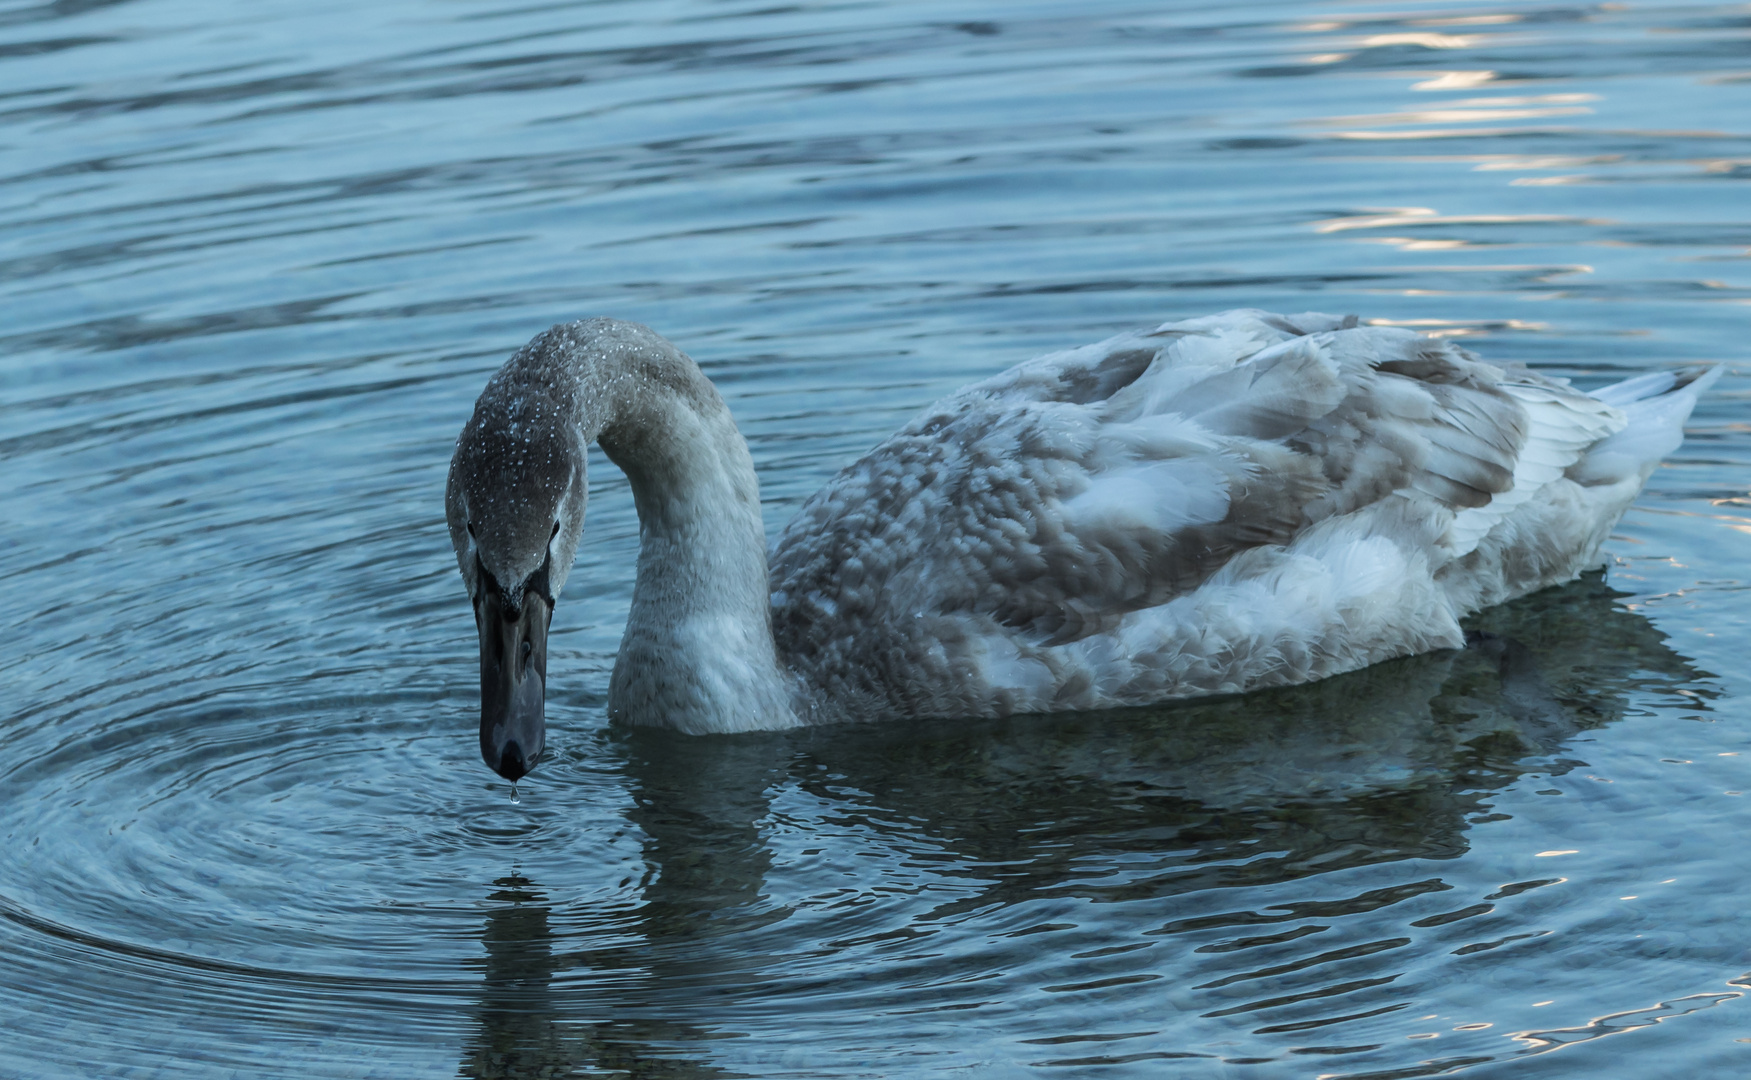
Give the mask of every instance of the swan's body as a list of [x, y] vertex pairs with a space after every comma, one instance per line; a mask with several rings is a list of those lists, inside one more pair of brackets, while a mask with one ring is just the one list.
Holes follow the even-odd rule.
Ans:
[[[482, 625], [484, 700], [528, 691], [488, 686], [488, 633], [538, 609], [540, 626], [500, 649], [540, 637], [534, 662], [544, 680], [545, 619], [574, 554], [582, 524], [584, 446], [594, 439], [629, 476], [642, 526], [638, 581], [608, 700], [616, 719], [701, 734], [897, 716], [954, 718], [1131, 705], [1310, 681], [1397, 656], [1463, 644], [1462, 615], [1573, 577], [1598, 562], [1598, 547], [1680, 431], [1707, 378], [1695, 372], [1646, 376], [1588, 396], [1523, 368], [1490, 365], [1444, 342], [1325, 316], [1230, 311], [1039, 358], [952, 394], [836, 477], [766, 547], [752, 462], [721, 398], [690, 359], [643, 326], [601, 319], [553, 327], [512, 358], [485, 389], [453, 459], [447, 503], [452, 539]], [[483, 753], [495, 760], [490, 707], [483, 714]]]

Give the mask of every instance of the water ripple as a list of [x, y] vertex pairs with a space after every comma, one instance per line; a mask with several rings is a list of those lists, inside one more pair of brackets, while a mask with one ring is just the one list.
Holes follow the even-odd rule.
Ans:
[[[306, 6], [64, 0], [0, 10], [0, 286], [12, 300], [0, 339], [0, 619], [13, 630], [0, 661], [0, 831], [10, 856], [0, 875], [0, 1073], [24, 1076], [912, 1076], [959, 1070], [1411, 1077], [1547, 1058], [1568, 1075], [1621, 1071], [1629, 1054], [1707, 1076], [1739, 1072], [1744, 871], [1722, 838], [1746, 829], [1742, 582], [1748, 546], [1742, 314], [1751, 297], [1746, 17], [1734, 7], [1517, 3], [1362, 12], [1294, 4], [896, 4], [588, 3]], [[943, 391], [1027, 357], [1154, 321], [1234, 306], [1357, 313], [1594, 385], [1659, 365], [1726, 359], [1730, 371], [1611, 543], [1611, 571], [1478, 617], [1479, 645], [1271, 695], [1111, 714], [683, 740], [609, 729], [602, 714], [639, 535], [623, 478], [595, 453], [589, 537], [552, 628], [552, 759], [510, 796], [476, 761], [472, 629], [445, 538], [439, 498], [453, 438], [488, 371], [550, 322], [604, 312], [649, 322], [690, 350], [725, 391], [754, 448], [771, 528], [832, 473]]]

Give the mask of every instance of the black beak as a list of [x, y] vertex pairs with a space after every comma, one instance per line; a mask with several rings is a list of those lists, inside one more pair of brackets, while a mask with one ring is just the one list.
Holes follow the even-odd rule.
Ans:
[[533, 589], [526, 589], [520, 604], [512, 605], [489, 576], [475, 603], [481, 650], [481, 751], [487, 766], [513, 783], [535, 768], [545, 750], [544, 694], [547, 638], [553, 608], [551, 601]]

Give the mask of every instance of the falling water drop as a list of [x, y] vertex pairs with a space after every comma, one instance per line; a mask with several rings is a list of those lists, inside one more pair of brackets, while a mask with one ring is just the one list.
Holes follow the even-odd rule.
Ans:
[[511, 787], [510, 799], [511, 805], [520, 805], [520, 799], [516, 783], [514, 781]]

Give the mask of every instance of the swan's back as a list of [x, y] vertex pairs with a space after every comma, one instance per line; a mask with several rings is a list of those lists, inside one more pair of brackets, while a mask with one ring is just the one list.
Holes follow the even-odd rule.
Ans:
[[774, 542], [771, 558], [774, 634], [781, 658], [812, 690], [815, 719], [988, 715], [1125, 705], [1307, 681], [1400, 655], [1462, 644], [1458, 618], [1474, 610], [1569, 578], [1597, 562], [1598, 547], [1661, 455], [1672, 449], [1701, 384], [1682, 374], [1624, 383], [1609, 403], [1517, 366], [1490, 365], [1446, 342], [1327, 316], [1235, 311], [1160, 327], [1031, 361], [944, 398], [813, 496]]

